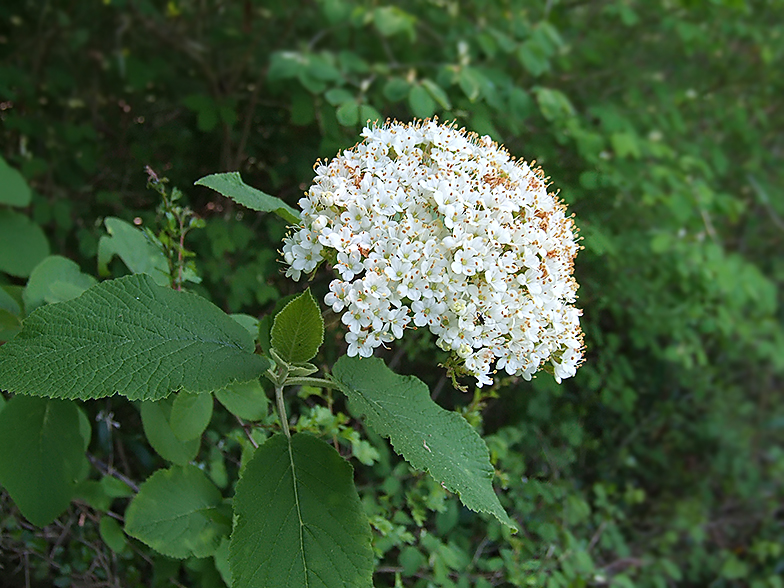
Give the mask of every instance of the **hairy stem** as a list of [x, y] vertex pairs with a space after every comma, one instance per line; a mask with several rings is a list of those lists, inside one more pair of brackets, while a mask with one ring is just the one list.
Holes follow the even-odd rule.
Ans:
[[279, 418], [285, 435], [290, 439], [291, 435], [289, 428], [288, 420], [283, 399], [283, 385], [275, 385], [275, 394]]

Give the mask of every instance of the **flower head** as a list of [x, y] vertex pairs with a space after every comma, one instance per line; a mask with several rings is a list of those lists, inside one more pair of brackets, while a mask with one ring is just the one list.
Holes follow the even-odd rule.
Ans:
[[573, 376], [582, 359], [582, 335], [579, 324], [580, 311], [573, 307], [578, 286], [571, 273], [578, 248], [573, 220], [556, 196], [548, 192], [544, 173], [513, 157], [490, 139], [429, 120], [418, 124], [390, 123], [364, 128], [363, 141], [330, 161], [316, 163], [314, 183], [299, 204], [303, 211], [300, 224], [285, 238], [283, 250], [288, 276], [298, 280], [328, 258], [339, 278], [332, 281], [325, 301], [336, 312], [343, 311], [342, 321], [348, 328], [348, 355], [371, 356], [375, 347], [402, 337], [405, 328], [426, 327], [437, 337], [436, 345], [453, 353], [465, 371], [475, 377], [479, 386], [492, 383], [491, 374], [500, 369], [527, 379], [548, 364], [557, 381]]

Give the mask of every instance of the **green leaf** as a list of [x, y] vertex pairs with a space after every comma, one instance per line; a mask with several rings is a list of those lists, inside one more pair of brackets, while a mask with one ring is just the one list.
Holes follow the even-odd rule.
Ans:
[[0, 342], [10, 340], [21, 331], [22, 322], [20, 318], [4, 309], [0, 308]]
[[610, 142], [617, 156], [623, 158], [629, 157], [639, 159], [642, 155], [638, 141], [635, 135], [629, 132], [618, 132], [612, 134], [610, 137]]
[[383, 94], [386, 99], [392, 102], [397, 102], [407, 97], [409, 94], [411, 86], [405, 79], [397, 77], [391, 77], [385, 84], [383, 90]]
[[173, 432], [179, 440], [186, 441], [195, 439], [201, 436], [211, 420], [213, 408], [213, 399], [211, 393], [193, 394], [185, 392], [179, 392], [173, 402], [170, 417], [170, 424]]
[[475, 68], [469, 67], [465, 67], [460, 70], [458, 80], [458, 84], [470, 101], [473, 102], [480, 96], [483, 86], [487, 81], [483, 75]]
[[202, 438], [198, 437], [188, 440], [182, 440], [175, 435], [170, 423], [172, 406], [172, 400], [167, 398], [157, 402], [145, 402], [141, 404], [141, 415], [143, 428], [148, 441], [154, 450], [163, 458], [178, 465], [186, 465], [197, 456]]
[[[82, 409], [77, 407], [77, 411], [79, 419], [79, 425], [80, 435], [82, 436], [83, 444], [83, 451], [87, 452], [91, 438], [92, 431], [90, 421], [89, 419]], [[85, 473], [85, 477], [86, 476], [89, 472]]]
[[234, 500], [235, 526], [230, 545], [230, 559], [233, 588], [288, 588], [294, 586], [328, 587], [339, 586], [359, 588], [372, 586], [373, 557], [370, 528], [353, 483], [352, 468], [331, 446], [307, 434], [298, 434], [289, 439], [279, 433], [260, 446], [245, 467], [238, 483]]
[[537, 101], [542, 115], [549, 121], [566, 118], [575, 115], [575, 111], [573, 106], [565, 94], [558, 90], [540, 87], [535, 90]]
[[0, 272], [4, 272], [17, 277], [27, 277], [36, 265], [49, 254], [49, 243], [42, 229], [26, 216], [7, 209], [0, 209]]
[[39, 308], [24, 321], [21, 333], [0, 348], [0, 387], [17, 393], [63, 398], [98, 398], [119, 393], [132, 399], [151, 400], [166, 397], [171, 391], [182, 389], [191, 392], [206, 392], [221, 388], [235, 381], [248, 381], [257, 377], [267, 369], [269, 361], [253, 353], [256, 347], [247, 331], [210, 302], [194, 294], [176, 291], [156, 285], [150, 276], [139, 274], [101, 283], [86, 291], [76, 299]]
[[273, 81], [292, 78], [297, 76], [304, 66], [305, 60], [304, 56], [297, 52], [289, 51], [280, 51], [272, 54], [270, 58], [270, 62], [267, 74], [269, 80]]
[[408, 103], [414, 116], [418, 118], [426, 118], [430, 117], [435, 113], [436, 107], [436, 102], [426, 88], [421, 85], [414, 85], [411, 89], [408, 95]]
[[722, 577], [731, 580], [737, 580], [749, 576], [749, 568], [747, 563], [738, 558], [733, 553], [723, 562], [720, 573]]
[[351, 127], [356, 126], [359, 120], [359, 106], [357, 102], [352, 100], [341, 104], [336, 110], [336, 118], [341, 125]]
[[81, 482], [75, 490], [74, 498], [85, 502], [91, 507], [96, 510], [104, 512], [110, 509], [112, 497], [107, 496], [102, 486], [98, 481], [86, 479]]
[[99, 483], [105, 495], [111, 498], [118, 498], [133, 496], [133, 490], [123, 481], [110, 475], [105, 475], [100, 481]]
[[144, 273], [152, 276], [158, 285], [166, 286], [169, 282], [169, 272], [168, 263], [162, 250], [140, 229], [118, 218], [108, 217], [104, 222], [108, 234], [101, 237], [98, 244], [98, 271], [101, 276], [110, 276], [108, 265], [114, 255], [119, 257], [132, 273]]
[[262, 420], [268, 413], [268, 398], [261, 384], [257, 379], [249, 382], [232, 384], [221, 390], [215, 391], [215, 396], [222, 405], [231, 413], [245, 420], [254, 421]]
[[447, 110], [451, 109], [451, 104], [445, 91], [438, 85], [430, 79], [423, 79], [421, 83], [422, 85], [430, 94], [442, 109]]
[[295, 89], [291, 97], [291, 113], [290, 120], [291, 124], [302, 126], [310, 124], [315, 118], [315, 111], [312, 96], [306, 92]]
[[203, 558], [213, 556], [222, 538], [230, 532], [230, 519], [224, 512], [221, 493], [197, 467], [188, 465], [157, 471], [143, 483], [125, 513], [125, 532], [162, 554], [179, 559], [191, 557]]
[[368, 425], [377, 433], [390, 439], [395, 450], [417, 469], [429, 472], [434, 479], [459, 496], [464, 505], [472, 510], [491, 514], [510, 528], [517, 530], [517, 526], [506, 514], [493, 489], [492, 483], [494, 472], [490, 462], [488, 449], [483, 440], [461, 415], [441, 408], [431, 400], [427, 387], [422, 381], [412, 376], [401, 376], [394, 373], [378, 358], [361, 359], [343, 356], [333, 366], [333, 378], [347, 396], [353, 412], [366, 416]]
[[42, 261], [33, 269], [22, 297], [28, 314], [41, 305], [66, 301], [74, 298], [97, 283], [95, 278], [81, 272], [78, 264], [64, 257], [58, 256], [49, 256]]
[[215, 566], [225, 584], [229, 587], [233, 585], [231, 575], [229, 560], [229, 548], [230, 540], [227, 538], [223, 538], [218, 548], [213, 556]]
[[290, 302], [276, 315], [271, 331], [271, 344], [282, 359], [290, 363], [299, 363], [306, 362], [314, 357], [323, 342], [324, 334], [324, 322], [316, 302], [309, 289]]
[[406, 546], [401, 551], [398, 560], [403, 569], [403, 574], [406, 576], [412, 576], [423, 566], [427, 564], [427, 559], [419, 550], [412, 546]]
[[246, 314], [238, 313], [229, 315], [234, 320], [249, 332], [254, 341], [257, 339], [259, 330], [259, 322], [258, 318]]
[[31, 201], [31, 192], [28, 184], [20, 172], [8, 165], [4, 158], [0, 155], [0, 204], [5, 204], [10, 206], [25, 207], [29, 205]]
[[532, 76], [537, 77], [550, 70], [550, 65], [547, 52], [543, 49], [541, 45], [532, 40], [528, 40], [520, 45], [517, 55], [520, 62], [523, 66]]
[[24, 305], [22, 297], [23, 293], [23, 288], [19, 286], [0, 286], [0, 341], [8, 341], [21, 331], [23, 308]]
[[359, 110], [359, 122], [364, 125], [382, 124], [384, 119], [381, 114], [373, 107], [367, 104], [361, 104]]
[[416, 21], [416, 17], [395, 6], [387, 6], [376, 8], [373, 13], [373, 21], [377, 29], [382, 36], [389, 37], [402, 33], [408, 36], [409, 41], [414, 41], [416, 37], [416, 32], [415, 27]]
[[299, 213], [279, 198], [272, 196], [245, 184], [238, 172], [231, 172], [208, 175], [195, 182], [195, 185], [205, 186], [214, 190], [244, 206], [253, 210], [264, 212], [273, 212], [288, 222], [295, 224], [299, 222]]
[[524, 120], [533, 114], [535, 109], [535, 103], [528, 93], [524, 90], [520, 88], [513, 88], [510, 93], [509, 98], [509, 104], [510, 110], [513, 115], [521, 120]]
[[7, 491], [25, 517], [36, 526], [44, 526], [50, 523], [68, 507], [77, 485], [86, 460], [84, 456], [84, 442], [80, 430], [78, 410], [73, 402], [16, 396], [8, 402], [0, 413], [0, 483]]
[[10, 285], [0, 286], [0, 309], [5, 310], [14, 315], [21, 315], [23, 306], [23, 287]]
[[332, 88], [325, 93], [324, 96], [325, 100], [331, 105], [336, 106], [347, 102], [356, 101], [356, 98], [354, 94], [343, 88]]
[[107, 546], [115, 553], [119, 553], [124, 551], [127, 543], [124, 533], [121, 526], [115, 519], [108, 516], [102, 516], [99, 523], [99, 532], [102, 539]]
[[185, 97], [181, 100], [182, 104], [197, 114], [197, 127], [200, 131], [209, 132], [213, 130], [218, 123], [219, 119], [219, 114], [217, 106], [213, 98], [205, 94], [193, 94]]

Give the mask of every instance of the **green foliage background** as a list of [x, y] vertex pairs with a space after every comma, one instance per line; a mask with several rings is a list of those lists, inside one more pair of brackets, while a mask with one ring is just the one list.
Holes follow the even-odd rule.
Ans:
[[[145, 164], [180, 187], [207, 227], [188, 236], [202, 282], [192, 288], [226, 310], [261, 317], [301, 287], [282, 278], [276, 252], [286, 227], [279, 219], [242, 210], [193, 181], [212, 172], [240, 170], [245, 181], [294, 205], [312, 177], [313, 162], [354, 144], [366, 119], [438, 116], [499, 140], [515, 155], [541, 164], [576, 216], [585, 247], [576, 261], [588, 356], [577, 377], [558, 386], [545, 374], [531, 384], [507, 378], [495, 398], [479, 402], [453, 389], [436, 362], [443, 359], [419, 332], [387, 354], [396, 370], [423, 378], [443, 406], [461, 409], [485, 435], [506, 490], [500, 498], [523, 531], [510, 537], [497, 522], [474, 516], [428, 477], [414, 474], [384, 444], [353, 425], [346, 408], [327, 396], [299, 394], [300, 428], [331, 437], [354, 462], [360, 496], [374, 526], [375, 586], [744, 586], [777, 588], [784, 585], [784, 402], [784, 333], [780, 294], [784, 273], [784, 198], [781, 168], [784, 151], [784, 2], [777, 0], [416, 1], [324, 0], [278, 3], [256, 1], [19, 0], [0, 4], [0, 153], [33, 187], [32, 203], [23, 210], [44, 229], [51, 251], [77, 262], [83, 272], [96, 275], [97, 248], [107, 216], [152, 225], [158, 195], [145, 189]], [[109, 512], [122, 514], [127, 502], [127, 486], [102, 509], [78, 499], [54, 525], [38, 530], [21, 518], [6, 494], [0, 494], [0, 585], [22, 584], [27, 568], [35, 585], [221, 586], [221, 559], [171, 561], [124, 537]], [[145, 442], [139, 412], [114, 398], [83, 405], [96, 429], [88, 452], [95, 472], [113, 468], [139, 484], [162, 464]], [[229, 497], [245, 435], [236, 422], [216, 410], [196, 459]], [[316, 362], [327, 367], [340, 355], [339, 329], [327, 312], [327, 345]], [[319, 299], [330, 278], [320, 273], [311, 287]], [[127, 271], [117, 259], [107, 269], [115, 277]], [[22, 285], [25, 279], [6, 275], [3, 283]]]

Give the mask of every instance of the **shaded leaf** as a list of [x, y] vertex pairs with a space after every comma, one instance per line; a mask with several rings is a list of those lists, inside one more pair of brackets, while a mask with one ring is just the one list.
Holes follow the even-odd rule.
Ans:
[[235, 321], [246, 329], [254, 340], [257, 340], [259, 329], [259, 322], [258, 318], [245, 314], [238, 313], [229, 315]]
[[258, 380], [253, 380], [248, 382], [232, 384], [221, 390], [215, 391], [215, 396], [222, 405], [233, 414], [241, 418], [252, 421], [257, 421], [262, 419], [268, 414], [268, 398], [261, 384]]
[[66, 301], [75, 298], [98, 282], [92, 276], [82, 273], [78, 264], [64, 257], [58, 256], [50, 256], [41, 261], [34, 269], [31, 274], [23, 294], [23, 298], [26, 310], [28, 314], [41, 305]]
[[223, 538], [230, 532], [230, 518], [223, 510], [221, 493], [197, 467], [188, 465], [157, 471], [140, 486], [138, 493], [131, 502], [125, 514], [125, 532], [166, 556], [182, 559], [189, 557], [202, 558], [212, 556]]
[[21, 173], [14, 168], [10, 167], [2, 156], [0, 156], [0, 204], [5, 204], [10, 206], [25, 207], [29, 205], [31, 201], [31, 192], [29, 186]]
[[124, 552], [126, 545], [126, 538], [121, 526], [114, 518], [105, 515], [101, 517], [99, 524], [99, 532], [102, 539], [110, 549], [116, 553]]
[[200, 437], [193, 438], [188, 440], [182, 440], [175, 435], [170, 423], [172, 402], [169, 398], [156, 402], [145, 402], [141, 404], [141, 415], [143, 428], [148, 441], [154, 450], [166, 460], [179, 465], [186, 465], [195, 458], [198, 453], [201, 441]]
[[157, 283], [163, 286], [169, 284], [169, 272], [168, 263], [162, 250], [140, 229], [118, 218], [108, 217], [103, 222], [109, 234], [101, 237], [98, 244], [98, 271], [101, 276], [110, 276], [108, 264], [115, 255], [119, 257], [132, 273], [144, 273], [152, 276]]
[[238, 172], [230, 172], [209, 175], [198, 180], [195, 185], [205, 186], [214, 190], [244, 206], [253, 210], [264, 212], [273, 212], [288, 222], [295, 224], [299, 222], [299, 213], [280, 199], [256, 189], [244, 183]]
[[200, 437], [209, 424], [213, 409], [213, 399], [211, 393], [192, 394], [185, 392], [180, 392], [174, 399], [169, 420], [172, 430], [178, 439], [185, 441]]
[[50, 523], [68, 507], [84, 468], [84, 441], [80, 429], [78, 409], [73, 402], [16, 396], [4, 406], [0, 414], [0, 483], [7, 491], [25, 517], [36, 526], [44, 526]]
[[0, 272], [4, 272], [17, 277], [27, 277], [36, 265], [49, 254], [49, 243], [42, 229], [26, 216], [10, 210], [0, 209]]

